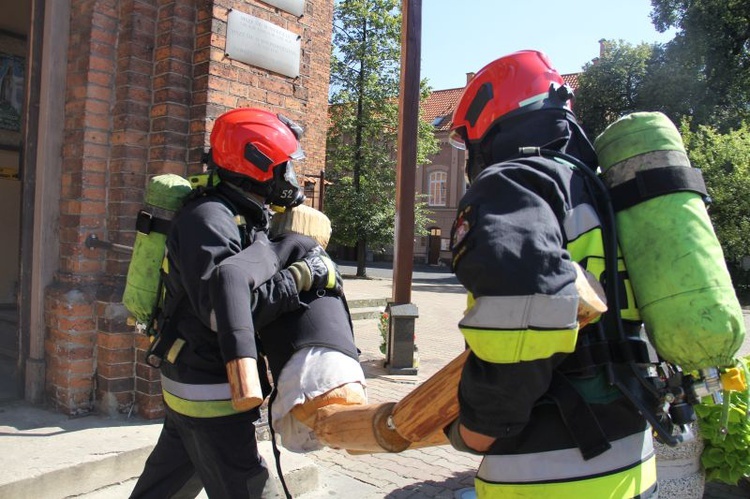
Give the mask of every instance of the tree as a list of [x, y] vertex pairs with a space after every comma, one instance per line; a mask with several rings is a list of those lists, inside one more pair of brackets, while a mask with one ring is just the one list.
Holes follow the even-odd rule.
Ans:
[[676, 28], [676, 36], [666, 44], [644, 45], [633, 46], [621, 41], [607, 43], [603, 56], [586, 65], [580, 77], [576, 111], [589, 133], [596, 134], [603, 130], [602, 126], [625, 113], [636, 111], [661, 111], [677, 124], [688, 118], [693, 130], [702, 125], [713, 127], [722, 132], [738, 128], [750, 119], [750, 2], [743, 0], [652, 0], [652, 21], [659, 31]]
[[673, 40], [667, 44], [669, 59], [682, 68], [693, 68], [700, 85], [695, 87], [692, 97], [695, 104], [693, 126], [710, 125], [724, 131], [738, 127], [750, 118], [750, 3], [746, 0], [652, 0], [651, 18], [657, 30], [663, 32], [670, 28], [677, 28], [678, 32]]
[[687, 124], [682, 124], [681, 131], [692, 166], [701, 169], [711, 201], [708, 207], [709, 215], [723, 250], [735, 287], [747, 291], [750, 286], [750, 273], [742, 268], [742, 259], [750, 255], [750, 179], [750, 127], [744, 126], [738, 130], [722, 134], [714, 128], [703, 126], [692, 132]]
[[654, 45], [652, 54], [647, 66], [647, 74], [640, 88], [639, 110], [664, 112], [674, 123], [681, 123], [685, 119], [696, 120], [703, 102], [695, 96], [702, 95], [705, 81], [700, 69], [691, 61], [679, 56], [679, 46], [672, 44], [666, 45]]
[[[333, 46], [331, 68], [330, 124], [327, 143], [327, 177], [332, 183], [326, 192], [326, 212], [331, 219], [333, 228], [332, 241], [342, 245], [357, 247], [357, 276], [366, 276], [365, 256], [367, 248], [380, 249], [393, 243], [395, 215], [395, 173], [398, 124], [398, 97], [400, 86], [400, 60], [401, 26], [400, 3], [396, 0], [343, 0], [335, 5]], [[428, 156], [438, 149], [431, 126], [421, 120], [418, 135], [418, 163], [426, 165]], [[417, 235], [424, 235], [427, 222], [424, 203], [417, 203], [415, 221]], [[423, 99], [429, 94], [423, 81]]]
[[647, 69], [655, 47], [649, 44], [631, 45], [621, 40], [614, 42], [606, 42], [601, 57], [585, 65], [582, 72], [579, 76], [574, 109], [585, 130], [592, 138], [602, 132], [606, 126], [625, 114], [638, 110], [642, 99], [641, 88], [647, 75]]
[[605, 42], [602, 56], [584, 66], [584, 71], [579, 76], [579, 83], [574, 108], [586, 131], [592, 138], [602, 132], [607, 125], [626, 114], [638, 111], [658, 111], [664, 113], [675, 123], [681, 123], [684, 119], [697, 120], [704, 102], [695, 96], [702, 95], [706, 82], [699, 69], [689, 61], [675, 56], [676, 45], [645, 44], [633, 45], [621, 40], [616, 42]]

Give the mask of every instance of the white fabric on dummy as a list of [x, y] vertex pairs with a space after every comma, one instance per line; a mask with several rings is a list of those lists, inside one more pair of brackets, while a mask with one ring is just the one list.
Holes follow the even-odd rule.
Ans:
[[363, 371], [358, 361], [338, 351], [324, 347], [306, 347], [294, 353], [281, 371], [277, 385], [277, 394], [271, 406], [271, 419], [274, 431], [280, 436], [282, 447], [294, 452], [309, 452], [324, 447], [317, 439], [311, 428], [297, 420], [290, 412], [295, 406], [347, 383], [359, 383], [364, 398], [366, 384]]

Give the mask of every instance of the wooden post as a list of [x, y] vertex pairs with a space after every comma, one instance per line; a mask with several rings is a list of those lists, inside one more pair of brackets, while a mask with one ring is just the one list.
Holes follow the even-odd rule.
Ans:
[[324, 209], [325, 185], [325, 171], [320, 169], [319, 180], [320, 183], [319, 188], [319, 193], [318, 208], [322, 213]]
[[417, 139], [420, 98], [421, 19], [421, 0], [402, 0], [401, 67], [399, 105], [399, 126], [397, 144], [398, 156], [396, 186], [396, 223], [394, 264], [393, 271], [394, 278], [392, 302], [396, 304], [406, 304], [411, 302], [411, 278], [413, 269], [415, 188], [417, 149]]

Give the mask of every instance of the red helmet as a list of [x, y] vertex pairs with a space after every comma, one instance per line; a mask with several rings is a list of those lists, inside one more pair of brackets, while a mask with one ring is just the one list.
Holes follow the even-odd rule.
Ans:
[[215, 165], [227, 170], [247, 177], [259, 183], [265, 183], [273, 180], [275, 168], [290, 161], [304, 158], [298, 139], [303, 130], [293, 122], [284, 117], [262, 109], [252, 108], [239, 108], [224, 113], [216, 120], [210, 136], [211, 159]]
[[568, 107], [567, 102], [572, 96], [570, 89], [564, 85], [563, 79], [553, 67], [545, 54], [531, 50], [524, 50], [499, 58], [479, 70], [466, 86], [455, 109], [451, 126], [451, 143], [458, 148], [465, 148], [466, 142], [472, 143], [481, 141], [497, 121], [511, 113], [529, 111], [546, 107]]

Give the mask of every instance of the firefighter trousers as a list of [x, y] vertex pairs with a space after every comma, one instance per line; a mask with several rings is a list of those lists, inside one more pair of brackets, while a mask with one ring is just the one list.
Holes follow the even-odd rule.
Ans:
[[284, 497], [279, 492], [274, 479], [270, 476], [264, 460], [258, 452], [254, 423], [258, 416], [257, 410], [223, 417], [205, 418], [194, 418], [185, 416], [165, 407], [166, 413], [163, 427], [157, 443], [147, 460], [144, 469], [131, 494], [131, 499], [182, 499], [195, 498], [204, 487], [210, 499], [250, 499]]

